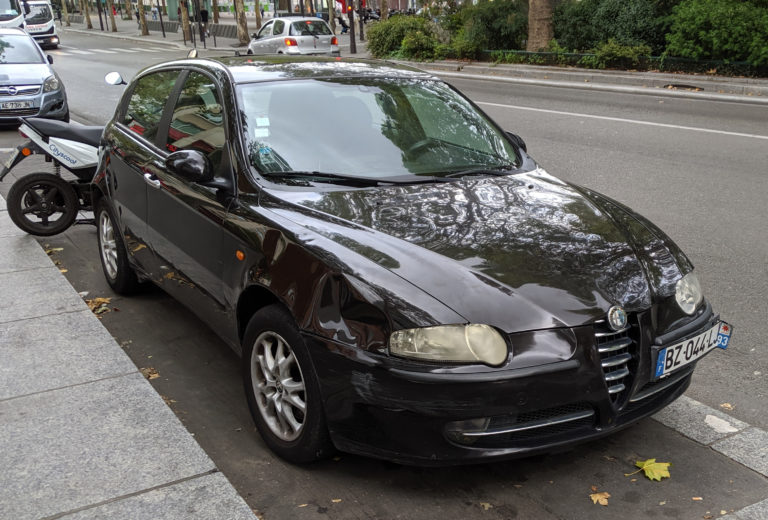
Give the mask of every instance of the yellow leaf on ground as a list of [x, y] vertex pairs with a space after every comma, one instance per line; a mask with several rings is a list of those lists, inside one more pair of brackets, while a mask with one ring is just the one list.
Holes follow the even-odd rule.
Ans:
[[63, 250], [63, 248], [49, 248], [51, 249], [46, 249], [46, 254], [50, 255], [56, 252], [64, 251]]
[[480, 502], [480, 506], [486, 511], [494, 507], [493, 506], [493, 505], [489, 503], [485, 502]]
[[158, 372], [155, 368], [151, 367], [148, 367], [144, 368], [140, 368], [141, 373], [149, 380], [154, 379], [159, 377], [159, 373]]
[[337, 503], [342, 502], [342, 499], [338, 499], [338, 498], [336, 499], [332, 499], [331, 502], [333, 503]]
[[593, 500], [593, 504], [599, 504], [602, 506], [608, 506], [608, 499], [611, 495], [607, 492], [601, 492], [599, 493], [593, 493], [588, 496]]
[[303, 504], [301, 504], [296, 507], [302, 508], [306, 507], [309, 505], [305, 503]]
[[701, 497], [692, 497], [692, 500], [695, 501], [701, 501], [704, 499]]
[[719, 405], [721, 406], [720, 407], [726, 410], [728, 410], [730, 411], [734, 409], [733, 405], [729, 403], [723, 403]]
[[651, 480], [657, 480], [659, 481], [663, 478], [669, 478], [670, 474], [668, 469], [671, 463], [663, 462], [656, 462], [656, 459], [648, 459], [644, 461], [636, 461], [636, 466], [641, 469], [631, 473], [625, 474], [625, 476], [631, 476], [640, 471], [644, 472], [645, 476]]

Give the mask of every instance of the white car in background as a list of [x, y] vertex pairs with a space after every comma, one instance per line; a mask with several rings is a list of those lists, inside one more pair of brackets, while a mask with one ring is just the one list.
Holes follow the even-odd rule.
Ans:
[[314, 17], [284, 17], [274, 19], [268, 22], [256, 33], [252, 34], [252, 39], [248, 46], [247, 54], [259, 55], [282, 54], [293, 55], [324, 55], [339, 56], [338, 40], [328, 25], [323, 19]]

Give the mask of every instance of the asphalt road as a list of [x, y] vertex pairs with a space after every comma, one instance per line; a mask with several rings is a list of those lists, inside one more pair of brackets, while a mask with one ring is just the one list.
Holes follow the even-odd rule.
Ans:
[[[151, 382], [249, 504], [267, 519], [299, 518], [379, 519], [510, 518], [560, 519], [595, 518], [700, 518], [740, 509], [768, 497], [768, 485], [762, 476], [650, 419], [607, 439], [563, 453], [489, 465], [438, 469], [413, 468], [342, 454], [332, 460], [305, 467], [290, 466], [271, 454], [254, 430], [243, 395], [237, 357], [186, 309], [155, 288], [131, 298], [116, 297], [105, 284], [97, 256], [94, 227], [76, 226], [66, 233], [40, 242], [64, 249], [52, 255], [76, 290], [91, 296], [112, 297], [111, 312], [102, 315], [102, 322], [139, 367], [154, 367], [161, 376]], [[768, 428], [764, 409], [768, 395], [766, 356], [768, 273], [766, 214], [768, 147], [768, 108], [763, 107], [478, 82], [453, 81], [505, 128], [524, 136], [530, 153], [552, 174], [600, 190], [643, 213], [669, 233], [693, 260], [710, 301], [737, 328], [731, 348], [713, 353], [700, 363], [688, 396], [715, 408], [730, 402], [730, 414], [753, 425]], [[101, 124], [109, 118], [123, 89], [103, 84], [104, 73], [117, 69], [127, 79], [147, 64], [184, 55], [184, 51], [77, 54], [70, 50], [138, 48], [144, 44], [68, 34], [54, 64], [67, 87], [74, 120]], [[661, 482], [626, 476], [636, 461], [649, 458], [673, 462], [672, 477]], [[596, 506], [588, 499], [592, 487], [612, 494], [608, 507]], [[21, 139], [13, 130], [0, 132], [0, 147], [11, 147]], [[48, 169], [45, 164], [27, 160], [17, 174]], [[344, 138], [343, 120], [328, 122]], [[0, 187], [5, 195], [10, 184], [8, 178]]]

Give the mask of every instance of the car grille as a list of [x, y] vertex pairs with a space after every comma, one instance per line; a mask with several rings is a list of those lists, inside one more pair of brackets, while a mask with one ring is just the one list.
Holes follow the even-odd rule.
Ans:
[[24, 109], [4, 110], [0, 110], [0, 116], [4, 117], [15, 116], [25, 116], [36, 115], [39, 109], [36, 107]]
[[608, 391], [611, 401], [617, 407], [625, 400], [631, 386], [633, 374], [633, 369], [637, 361], [637, 342], [632, 336], [632, 329], [636, 320], [630, 315], [627, 328], [616, 332], [609, 328], [605, 320], [597, 321], [594, 326], [595, 341]]
[[[7, 96], [30, 95], [34, 95], [39, 93], [41, 89], [41, 85], [21, 85], [19, 86], [0, 86], [0, 96]], [[15, 93], [13, 94], [9, 91], [13, 88], [15, 89]]]

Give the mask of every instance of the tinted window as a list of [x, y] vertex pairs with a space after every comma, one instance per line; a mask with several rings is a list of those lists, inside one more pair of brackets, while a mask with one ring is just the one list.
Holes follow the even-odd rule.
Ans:
[[183, 149], [197, 150], [207, 155], [215, 167], [219, 161], [220, 152], [225, 142], [224, 119], [219, 95], [213, 80], [203, 74], [191, 72], [185, 82], [175, 106], [168, 134], [166, 147], [171, 152]]
[[331, 32], [327, 24], [321, 20], [308, 20], [306, 21], [299, 21], [291, 23], [290, 34], [293, 35], [330, 35]]
[[273, 34], [277, 35], [282, 33], [285, 25], [285, 22], [279, 20], [274, 22]]
[[260, 37], [264, 37], [269, 36], [273, 33], [272, 32], [273, 25], [270, 23], [265, 26], [259, 31], [258, 36]]
[[121, 122], [136, 133], [151, 141], [156, 136], [161, 115], [173, 87], [179, 75], [179, 71], [164, 71], [147, 75], [136, 81], [125, 115]]
[[0, 63], [13, 64], [36, 63], [43, 63], [44, 60], [36, 44], [31, 37], [24, 35], [5, 35], [0, 37]]

